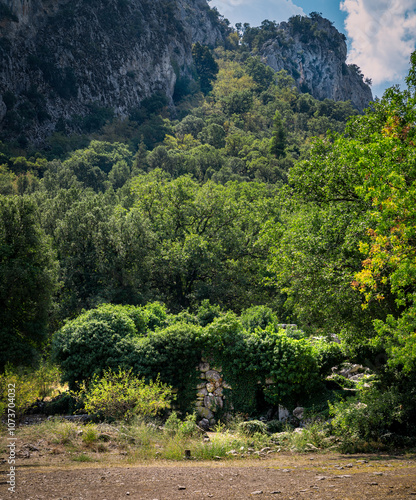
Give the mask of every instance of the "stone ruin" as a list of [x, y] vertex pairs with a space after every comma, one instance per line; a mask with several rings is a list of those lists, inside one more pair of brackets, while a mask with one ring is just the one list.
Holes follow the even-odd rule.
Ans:
[[[232, 389], [232, 387], [224, 380], [221, 367], [216, 366], [206, 358], [203, 358], [196, 369], [199, 373], [199, 377], [200, 381], [197, 386], [196, 403], [197, 418], [199, 426], [207, 430], [218, 422], [217, 413], [224, 409], [226, 397], [224, 393], [224, 389]], [[278, 420], [286, 420], [290, 413], [284, 408], [279, 405], [278, 416]], [[272, 379], [266, 379], [266, 385], [274, 383]], [[232, 402], [227, 409], [233, 410]], [[227, 418], [227, 413], [221, 416]]]
[[203, 357], [197, 369], [200, 373], [200, 382], [197, 386], [197, 398], [196, 405], [197, 415], [200, 420], [199, 425], [207, 429], [217, 423], [216, 412], [223, 409], [226, 397], [224, 393], [224, 389], [231, 389], [231, 386], [224, 381], [221, 367], [216, 367]]

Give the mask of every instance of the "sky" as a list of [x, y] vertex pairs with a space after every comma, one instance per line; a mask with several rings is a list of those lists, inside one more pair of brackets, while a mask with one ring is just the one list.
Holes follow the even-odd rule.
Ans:
[[247, 22], [252, 26], [259, 26], [264, 19], [278, 22], [285, 21], [292, 15], [307, 15], [312, 12], [318, 12], [331, 21], [338, 30], [346, 35], [348, 48], [347, 64], [357, 64], [366, 78], [370, 78], [373, 83], [372, 88], [373, 96], [381, 97], [385, 89], [396, 84], [405, 89], [405, 79], [410, 67], [410, 53], [416, 49], [416, 0], [210, 0], [210, 6], [214, 7], [234, 25], [238, 22]]

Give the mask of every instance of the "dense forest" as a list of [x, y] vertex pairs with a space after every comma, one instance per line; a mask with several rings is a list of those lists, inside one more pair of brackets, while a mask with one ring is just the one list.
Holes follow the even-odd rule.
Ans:
[[[34, 365], [51, 354], [62, 365], [66, 380], [73, 386], [110, 366], [136, 366], [137, 372], [152, 377], [164, 373], [164, 381], [177, 385], [203, 346], [222, 351], [222, 361], [235, 358], [230, 377], [246, 370], [263, 380], [271, 374], [282, 383], [265, 398], [272, 404], [285, 403], [289, 408], [312, 401], [333, 365], [347, 360], [371, 369], [371, 383], [356, 389], [353, 398], [336, 402], [342, 425], [351, 426], [351, 417], [360, 433], [394, 432], [400, 435], [416, 435], [415, 376], [415, 150], [416, 58], [413, 54], [407, 89], [391, 88], [361, 116], [348, 102], [320, 101], [296, 89], [292, 77], [283, 71], [276, 73], [250, 51], [266, 33], [264, 29], [246, 29], [245, 37], [232, 32], [226, 45], [212, 50], [199, 44], [194, 45], [195, 80], [177, 80], [173, 106], [162, 93], [147, 99], [124, 120], [115, 118], [111, 110], [95, 106], [78, 125], [79, 133], [66, 134], [65, 122], [41, 147], [3, 141], [0, 145], [0, 365]], [[110, 352], [83, 359], [85, 343], [93, 345], [99, 333]], [[248, 413], [257, 413], [254, 388], [244, 409]], [[294, 332], [280, 330], [282, 324], [297, 324]], [[278, 349], [295, 361], [287, 366]], [[88, 325], [81, 340], [81, 325]], [[108, 326], [100, 330], [94, 320]]]

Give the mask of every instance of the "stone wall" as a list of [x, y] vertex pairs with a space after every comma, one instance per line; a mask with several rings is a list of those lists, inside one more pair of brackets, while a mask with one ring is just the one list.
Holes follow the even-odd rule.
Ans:
[[197, 397], [196, 406], [198, 419], [198, 423], [203, 427], [207, 428], [216, 424], [218, 420], [218, 412], [224, 410], [226, 396], [223, 389], [232, 389], [223, 378], [222, 369], [209, 362], [207, 359], [203, 358], [197, 369], [200, 373], [199, 377], [201, 381], [197, 386]]
[[[227, 410], [232, 411], [233, 407], [231, 402], [226, 406], [226, 395], [223, 390], [232, 388], [224, 379], [221, 367], [216, 366], [214, 362], [206, 358], [202, 358], [196, 369], [199, 373], [200, 382], [197, 386], [196, 401], [197, 420], [200, 427], [207, 429], [215, 425], [219, 420], [218, 416], [221, 412], [221, 419], [228, 418]], [[278, 412], [276, 416], [279, 420], [286, 420], [289, 414], [285, 408], [279, 406]], [[280, 324], [279, 327], [286, 330], [297, 329], [297, 325], [293, 324]], [[270, 378], [265, 380], [266, 386], [276, 383]]]

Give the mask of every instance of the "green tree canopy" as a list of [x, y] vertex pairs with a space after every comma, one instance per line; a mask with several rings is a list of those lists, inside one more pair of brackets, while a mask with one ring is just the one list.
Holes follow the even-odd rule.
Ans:
[[11, 197], [0, 196], [0, 342], [2, 346], [0, 357], [0, 368], [8, 361], [18, 363], [28, 363], [33, 360], [34, 349], [40, 347], [46, 336], [52, 296], [57, 287], [57, 274], [58, 266], [55, 255], [52, 249], [50, 240], [40, 226], [40, 217], [35, 203], [28, 197], [11, 196]]
[[278, 282], [285, 288], [303, 322], [313, 328], [341, 334], [351, 347], [358, 351], [366, 346], [379, 352], [385, 350], [388, 356], [388, 366], [407, 373], [414, 370], [416, 357], [416, 310], [415, 299], [416, 267], [415, 154], [416, 54], [413, 54], [407, 89], [390, 88], [366, 115], [353, 118], [346, 129], [347, 135], [328, 135], [326, 139], [316, 141], [307, 160], [301, 162], [291, 170], [290, 175], [297, 197], [290, 203], [285, 224], [274, 230], [275, 244], [271, 267], [276, 274]]
[[198, 42], [193, 45], [192, 54], [198, 76], [200, 82], [200, 86], [203, 93], [208, 93], [212, 88], [211, 82], [213, 81], [218, 71], [218, 65], [214, 58], [210, 49], [206, 46], [203, 46]]

